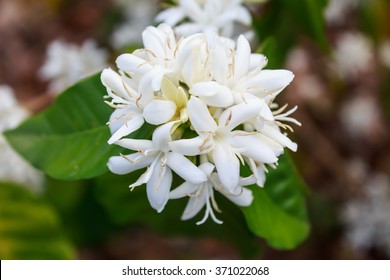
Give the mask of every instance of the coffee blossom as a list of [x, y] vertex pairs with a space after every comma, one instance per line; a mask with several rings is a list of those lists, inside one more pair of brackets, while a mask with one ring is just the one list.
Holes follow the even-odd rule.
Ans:
[[[267, 60], [262, 54], [252, 54], [248, 41], [241, 35], [236, 42], [213, 33], [199, 33], [177, 39], [172, 28], [165, 24], [156, 27], [149, 27], [142, 33], [144, 48], [119, 56], [116, 62], [119, 72], [106, 68], [102, 73], [101, 79], [107, 90], [107, 103], [115, 109], [108, 123], [112, 134], [108, 142], [129, 149], [131, 153], [114, 157], [109, 160], [108, 167], [113, 173], [124, 174], [147, 167], [146, 172], [130, 188], [146, 184], [149, 202], [158, 212], [162, 211], [168, 200], [189, 196], [189, 202], [181, 219], [191, 219], [205, 206], [206, 212], [202, 224], [210, 215], [215, 222], [220, 222], [213, 211], [219, 211], [214, 195], [215, 190], [240, 206], [249, 206], [254, 198], [248, 185], [264, 186], [266, 169], [277, 166], [278, 158], [284, 151], [285, 146], [294, 151], [298, 148], [287, 136], [284, 130], [292, 130], [290, 123], [301, 124], [290, 116], [297, 108], [286, 110], [286, 106], [278, 107], [274, 101], [275, 97], [291, 82], [294, 76], [289, 70], [264, 70]], [[179, 187], [172, 186], [172, 176], [173, 172], [184, 181]], [[246, 165], [251, 172], [248, 177], [242, 177], [240, 170]], [[154, 130], [151, 136], [144, 139], [137, 137], [147, 130]]]

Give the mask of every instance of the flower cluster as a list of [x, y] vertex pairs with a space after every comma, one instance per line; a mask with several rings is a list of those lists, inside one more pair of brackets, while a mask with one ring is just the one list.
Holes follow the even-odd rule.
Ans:
[[[228, 0], [224, 1], [216, 0], [178, 0], [176, 5], [161, 12], [156, 16], [156, 21], [166, 23], [171, 26], [175, 26], [175, 32], [181, 36], [186, 36], [201, 32], [207, 32], [211, 30], [219, 32], [223, 36], [230, 38], [234, 36], [238, 27], [246, 27], [250, 26], [252, 22], [252, 18], [249, 11], [241, 4], [246, 1], [240, 0]], [[249, 38], [253, 35], [251, 32], [247, 32]]]
[[[260, 54], [252, 54], [248, 41], [241, 35], [236, 42], [213, 33], [199, 33], [177, 39], [171, 27], [165, 24], [156, 27], [148, 27], [142, 34], [144, 48], [119, 56], [116, 61], [119, 72], [107, 68], [102, 72], [101, 79], [107, 90], [107, 103], [115, 109], [110, 119], [109, 125], [112, 135], [108, 142], [129, 149], [131, 153], [109, 158], [108, 167], [113, 173], [124, 174], [147, 167], [146, 171], [130, 188], [145, 184], [150, 205], [159, 212], [163, 210], [168, 200], [189, 196], [189, 201], [181, 219], [190, 219], [206, 206], [206, 214], [201, 223], [211, 216], [214, 221], [220, 223], [212, 210], [219, 210], [214, 198], [214, 190], [219, 192], [238, 205], [247, 206], [251, 204], [253, 197], [251, 191], [244, 186], [256, 184], [263, 187], [265, 179], [266, 165], [273, 167], [277, 164], [278, 156], [283, 153], [285, 147], [295, 151], [298, 147], [280, 129], [293, 129], [286, 123], [300, 123], [288, 116], [297, 108], [284, 112], [287, 106], [278, 108], [273, 99], [292, 81], [294, 75], [288, 70], [264, 70], [268, 59]], [[143, 130], [146, 126], [155, 128], [151, 139], [134, 139], [132, 132]], [[184, 180], [181, 185], [171, 190], [173, 172]], [[248, 166], [252, 174], [247, 177], [241, 177], [240, 170], [243, 166]]]

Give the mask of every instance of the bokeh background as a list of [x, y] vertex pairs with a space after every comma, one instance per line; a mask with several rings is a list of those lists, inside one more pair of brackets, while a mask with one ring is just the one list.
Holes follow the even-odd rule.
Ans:
[[[304, 125], [296, 128], [292, 137], [299, 145], [298, 152], [292, 154], [295, 163], [308, 187], [307, 203], [311, 226], [310, 236], [295, 249], [286, 251], [273, 249], [260, 239], [247, 237], [248, 233], [242, 233], [242, 239], [249, 238], [239, 244], [210, 234], [210, 230], [220, 231], [217, 225], [194, 232], [163, 229], [156, 214], [151, 222], [144, 224], [131, 216], [143, 217], [144, 212], [128, 214], [121, 203], [133, 203], [144, 194], [129, 192], [126, 186], [115, 193], [107, 193], [107, 185], [115, 185], [115, 177], [88, 181], [67, 182], [54, 180], [38, 173], [22, 179], [28, 172], [18, 160], [10, 164], [9, 150], [0, 148], [0, 180], [29, 186], [27, 190], [6, 183], [0, 195], [0, 258], [146, 259], [227, 259], [250, 258], [279, 259], [388, 259], [390, 255], [390, 125], [390, 0], [308, 0], [304, 1], [270, 0], [260, 4], [247, 4], [253, 16], [255, 36], [252, 46], [267, 55], [270, 69], [282, 68], [294, 71], [295, 79], [278, 98], [292, 106], [299, 105], [293, 116]], [[39, 0], [0, 0], [0, 85], [4, 85], [0, 92], [0, 123], [5, 122], [9, 92], [13, 92], [23, 112], [10, 118], [14, 120], [29, 112], [35, 114], [48, 107], [62, 90], [84, 76], [113, 65], [118, 54], [140, 47], [142, 29], [154, 23], [153, 18], [167, 4], [152, 0]], [[7, 216], [19, 200], [26, 203], [25, 210], [16, 213], [26, 219], [22, 226], [9, 227]], [[47, 248], [47, 254], [34, 253], [34, 247]], [[37, 231], [28, 232], [29, 222]], [[16, 244], [16, 236], [25, 240], [20, 244]], [[13, 127], [0, 124], [2, 131]], [[181, 221], [176, 220], [175, 227], [181, 227]], [[8, 192], [9, 187], [19, 191]], [[302, 2], [308, 4], [302, 9]]]

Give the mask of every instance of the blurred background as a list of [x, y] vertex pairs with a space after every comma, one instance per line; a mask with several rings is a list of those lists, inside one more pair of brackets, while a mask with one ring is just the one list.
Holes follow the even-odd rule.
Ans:
[[[0, 181], [6, 182], [0, 195], [0, 258], [150, 259], [227, 259], [250, 258], [279, 259], [388, 259], [390, 255], [390, 78], [390, 0], [308, 0], [304, 1], [270, 0], [263, 3], [246, 4], [253, 16], [254, 37], [252, 47], [268, 55], [268, 69], [284, 68], [294, 72], [296, 78], [278, 98], [292, 106], [298, 105], [298, 110], [292, 115], [304, 125], [295, 129], [292, 137], [299, 145], [298, 151], [292, 154], [295, 163], [308, 187], [307, 202], [311, 231], [308, 238], [294, 250], [275, 250], [265, 242], [237, 229], [236, 234], [248, 239], [240, 243], [229, 239], [229, 232], [216, 236], [209, 232], [221, 230], [215, 224], [195, 232], [168, 230], [156, 213], [147, 224], [135, 218], [151, 211], [147, 203], [139, 207], [143, 212], [129, 213], [125, 205], [133, 203], [144, 193], [129, 192], [126, 186], [115, 186], [115, 175], [87, 181], [63, 182], [46, 177], [19, 159], [11, 160], [13, 156], [2, 137], [0, 143]], [[141, 47], [141, 31], [148, 25], [155, 25], [154, 16], [168, 4], [155, 0], [0, 0], [0, 132], [12, 128], [30, 114], [36, 114], [51, 104], [58, 93], [81, 78], [114, 64], [115, 58], [120, 54]], [[10, 212], [24, 217], [23, 225], [7, 228]], [[27, 204], [20, 212], [9, 205], [12, 200]], [[47, 247], [46, 254], [35, 253], [34, 247]], [[23, 243], [17, 245], [14, 236], [22, 237]], [[31, 221], [34, 231], [24, 230]], [[176, 226], [181, 228], [182, 222], [177, 219]], [[27, 190], [15, 185], [28, 185]], [[4, 190], [8, 188], [16, 188], [11, 192]]]

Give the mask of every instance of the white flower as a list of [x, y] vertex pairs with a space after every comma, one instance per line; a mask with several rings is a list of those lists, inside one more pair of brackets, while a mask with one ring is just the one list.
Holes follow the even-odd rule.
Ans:
[[129, 0], [125, 1], [117, 1], [121, 9], [124, 9], [125, 22], [115, 28], [111, 37], [111, 41], [114, 48], [119, 49], [131, 45], [138, 45], [142, 43], [141, 36], [142, 31], [148, 26], [152, 24], [155, 16], [157, 12], [157, 1], [153, 1], [149, 0], [148, 1], [140, 0]]
[[[294, 76], [289, 70], [264, 70], [267, 60], [263, 55], [251, 53], [248, 41], [241, 35], [236, 42], [211, 32], [207, 34], [196, 34], [176, 40], [172, 28], [165, 24], [156, 27], [148, 27], [143, 33], [144, 48], [131, 53], [119, 56], [116, 62], [119, 69], [119, 74], [110, 69], [103, 70], [102, 82], [106, 86], [110, 105], [115, 109], [109, 121], [112, 136], [108, 143], [119, 145], [136, 152], [129, 155], [111, 158], [109, 162], [110, 170], [115, 173], [124, 174], [148, 166], [147, 171], [132, 187], [146, 183], [149, 201], [158, 212], [162, 211], [169, 198], [172, 170], [186, 181], [182, 186], [191, 186], [199, 204], [197, 212], [206, 204], [206, 218], [210, 215], [216, 219], [210, 207], [213, 202], [213, 189], [218, 190], [230, 199], [242, 204], [248, 205], [248, 191], [243, 189], [243, 180], [240, 176], [240, 167], [247, 164], [252, 172], [250, 178], [251, 184], [264, 185], [267, 166], [276, 167], [279, 155], [284, 152], [285, 146], [294, 151], [298, 148], [281, 130], [292, 129], [286, 122], [301, 125], [289, 115], [297, 108], [284, 112], [287, 106], [279, 107], [273, 102], [277, 95], [290, 83]], [[132, 139], [132, 133], [142, 129], [149, 124], [156, 126], [151, 140], [145, 139]], [[186, 209], [184, 217], [189, 216]], [[178, 161], [175, 165], [173, 158]]]
[[[155, 19], [159, 22], [164, 22], [171, 26], [175, 26], [175, 32], [180, 36], [187, 36], [195, 33], [202, 32], [215, 31], [219, 32], [222, 36], [232, 38], [235, 34], [235, 24], [239, 23], [244, 26], [250, 26], [252, 21], [250, 13], [242, 4], [243, 1], [237, 0], [228, 0], [224, 1], [218, 0], [178, 0], [177, 5], [167, 9], [159, 13]], [[182, 22], [187, 19], [189, 21]]]
[[[28, 187], [33, 191], [41, 191], [43, 184], [43, 175], [29, 164], [16, 153], [8, 143], [3, 135], [0, 134], [0, 181], [7, 181], [19, 183]], [[29, 116], [29, 112], [19, 105], [14, 96], [12, 89], [7, 86], [0, 85], [0, 133], [10, 129], [14, 128], [25, 119]]]
[[171, 150], [169, 143], [172, 142], [171, 135], [171, 130], [174, 123], [170, 122], [159, 127], [154, 131], [152, 140], [121, 139], [115, 143], [121, 146], [138, 152], [125, 156], [111, 157], [108, 164], [111, 171], [117, 174], [125, 174], [148, 166], [147, 171], [134, 183], [129, 187], [134, 187], [147, 183], [147, 194], [152, 207], [161, 213], [168, 200], [172, 181], [172, 169], [185, 180], [194, 184], [199, 184], [206, 180], [205, 174], [195, 166], [192, 162], [182, 155]]
[[44, 64], [41, 68], [39, 74], [42, 79], [49, 81], [49, 88], [53, 93], [58, 94], [65, 89], [86, 76], [93, 74], [101, 70], [107, 66], [107, 55], [106, 50], [98, 49], [94, 40], [87, 40], [80, 46], [73, 44], [64, 42], [60, 40], [55, 40], [48, 46], [46, 58]]
[[207, 162], [200, 165], [199, 169], [203, 171], [207, 176], [207, 181], [198, 184], [194, 184], [189, 182], [185, 182], [170, 192], [169, 199], [176, 199], [188, 196], [190, 197], [187, 205], [182, 216], [183, 221], [193, 218], [205, 205], [206, 207], [205, 215], [203, 219], [197, 223], [198, 225], [204, 223], [210, 215], [215, 222], [221, 224], [223, 221], [218, 220], [214, 213], [213, 208], [219, 212], [221, 212], [218, 207], [214, 197], [214, 190], [218, 191], [237, 205], [245, 207], [250, 205], [253, 199], [252, 193], [249, 189], [241, 187], [253, 184], [256, 182], [251, 178], [247, 178], [245, 179], [241, 178], [236, 188], [233, 192], [225, 189], [224, 185], [220, 183], [218, 175], [213, 172], [214, 166], [210, 163]]
[[377, 173], [379, 174], [371, 174], [363, 188], [363, 196], [360, 198], [354, 199], [348, 202], [344, 208], [342, 214], [343, 221], [346, 227], [346, 237], [349, 244], [355, 249], [359, 251], [367, 251], [372, 248], [375, 248], [390, 256], [390, 184], [388, 175]]
[[347, 17], [346, 16], [347, 13], [357, 7], [362, 0], [330, 0], [324, 12], [326, 21], [331, 24], [336, 24], [343, 23]]
[[359, 74], [369, 70], [373, 63], [373, 51], [372, 42], [362, 34], [358, 33], [345, 33], [337, 40], [336, 47], [334, 54], [335, 71], [341, 78], [346, 79], [354, 79], [358, 78]]

